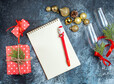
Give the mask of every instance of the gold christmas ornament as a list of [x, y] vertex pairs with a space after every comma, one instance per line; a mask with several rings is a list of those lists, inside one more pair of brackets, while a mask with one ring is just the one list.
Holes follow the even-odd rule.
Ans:
[[90, 21], [87, 19], [85, 19], [83, 23], [86, 25], [88, 25]]
[[77, 32], [79, 29], [80, 28], [76, 25], [72, 25], [74, 26], [70, 27], [70, 30], [74, 31], [72, 32]]
[[69, 17], [68, 16], [65, 20], [66, 25], [69, 24], [73, 23], [72, 22], [72, 19]]
[[81, 13], [80, 16], [81, 19], [83, 20], [87, 18], [87, 14], [85, 13]]
[[46, 7], [46, 11], [49, 12], [51, 11], [51, 7], [47, 6], [49, 7]]
[[58, 12], [59, 10], [60, 9], [56, 6], [52, 6], [52, 11], [54, 12]]
[[74, 21], [76, 24], [80, 24], [81, 22], [81, 18], [80, 17], [76, 17], [74, 20]]
[[70, 13], [70, 11], [68, 7], [63, 7], [65, 8], [61, 8], [60, 11], [61, 15], [64, 17], [68, 16]]

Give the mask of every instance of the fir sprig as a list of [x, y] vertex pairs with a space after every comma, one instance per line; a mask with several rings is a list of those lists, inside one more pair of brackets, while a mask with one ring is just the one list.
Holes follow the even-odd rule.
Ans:
[[[11, 53], [8, 55], [14, 58], [18, 58], [18, 48], [14, 49], [11, 47]], [[19, 57], [20, 59], [24, 59], [25, 58], [25, 54], [24, 53], [21, 49], [20, 47], [19, 50]]]
[[104, 36], [106, 36], [105, 40], [106, 39], [109, 39], [114, 40], [114, 24], [110, 24], [112, 25], [108, 25], [108, 27], [104, 27], [107, 29], [103, 29]]
[[98, 44], [96, 44], [96, 46], [95, 51], [102, 55], [103, 55], [103, 52], [105, 48], [105, 43], [102, 42], [99, 48]]

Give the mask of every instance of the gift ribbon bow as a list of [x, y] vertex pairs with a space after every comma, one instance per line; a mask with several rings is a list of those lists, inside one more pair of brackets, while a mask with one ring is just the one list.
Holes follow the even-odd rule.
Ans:
[[10, 61], [17, 62], [19, 73], [21, 75], [22, 75], [20, 71], [20, 69], [19, 64], [23, 64], [23, 62], [28, 61], [32, 59], [32, 57], [31, 57], [28, 59], [20, 59], [19, 56], [19, 43], [18, 45], [18, 58], [11, 57], [11, 60], [7, 60], [5, 61]]
[[[108, 59], [103, 58], [103, 56], [99, 54], [99, 53], [95, 51], [94, 55], [100, 58], [100, 60], [102, 60], [105, 66], [107, 66], [105, 62], [109, 63], [108, 67], [109, 66], [111, 65], [110, 61], [106, 60]], [[106, 55], [107, 58], [111, 53], [114, 48], [114, 42], [112, 40], [108, 39], [106, 40], [109, 40], [111, 44], [111, 47], [110, 48], [107, 54]], [[106, 38], [106, 36], [101, 36], [97, 38], [98, 41], [103, 38]], [[108, 45], [105, 45], [105, 47], [109, 46], [110, 44], [106, 44]]]
[[107, 66], [105, 62], [109, 63], [108, 66], [112, 65], [111, 64], [110, 61], [106, 60], [108, 59], [103, 58], [103, 56], [99, 54], [99, 53], [95, 51], [94, 55], [100, 58], [100, 60], [102, 60], [105, 66]]
[[20, 43], [20, 35], [23, 36], [23, 32], [31, 25], [27, 22], [29, 21], [27, 21], [23, 19], [21, 21], [17, 21], [16, 19], [17, 25], [9, 27], [6, 31], [7, 31], [12, 28], [15, 28], [11, 31], [18, 39], [18, 43]]

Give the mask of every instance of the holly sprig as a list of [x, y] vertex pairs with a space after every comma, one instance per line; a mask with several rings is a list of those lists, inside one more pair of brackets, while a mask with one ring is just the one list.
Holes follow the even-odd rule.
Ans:
[[[14, 58], [17, 58], [18, 60], [18, 48], [14, 49], [11, 47], [10, 46], [11, 50], [11, 51], [9, 55], [10, 56]], [[20, 47], [19, 50], [19, 57], [20, 59], [24, 59], [25, 58], [25, 54], [24, 53], [21, 49]]]
[[98, 44], [96, 44], [95, 51], [99, 53], [101, 55], [103, 55], [103, 52], [105, 48], [105, 43], [102, 42], [99, 47]]
[[103, 29], [104, 36], [106, 36], [105, 40], [106, 39], [109, 39], [114, 40], [114, 23], [110, 25], [109, 24], [106, 28], [105, 26], [106, 29]]

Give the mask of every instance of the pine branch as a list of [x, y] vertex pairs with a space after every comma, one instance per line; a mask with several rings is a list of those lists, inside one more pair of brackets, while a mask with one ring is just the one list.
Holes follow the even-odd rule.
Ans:
[[105, 48], [105, 43], [102, 42], [99, 48], [98, 44], [96, 44], [96, 46], [95, 51], [102, 55], [103, 55], [103, 52]]
[[103, 29], [103, 32], [106, 37], [105, 39], [110, 39], [114, 40], [114, 24], [110, 24], [112, 25], [108, 25], [108, 27], [104, 27], [107, 29]]
[[[14, 58], [18, 58], [18, 48], [14, 49], [11, 47], [11, 53], [8, 55]], [[19, 50], [19, 57], [20, 59], [24, 59], [25, 58], [25, 54], [24, 53], [21, 49], [20, 47]]]
[[111, 25], [112, 33], [112, 38], [114, 41], [114, 24]]

